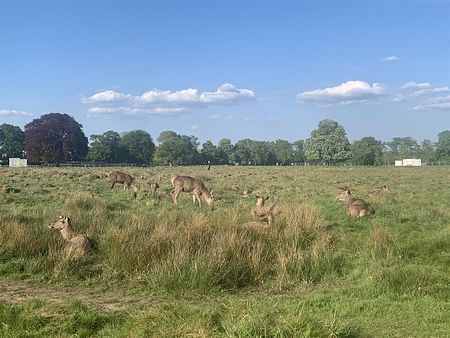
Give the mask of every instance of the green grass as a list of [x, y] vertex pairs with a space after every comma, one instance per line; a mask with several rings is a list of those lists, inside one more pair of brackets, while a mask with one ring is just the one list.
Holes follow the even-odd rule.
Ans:
[[[210, 171], [199, 167], [123, 169], [137, 177], [164, 177], [162, 189], [170, 192], [170, 174], [189, 174], [202, 178], [207, 187], [223, 197], [213, 211], [193, 205], [190, 196], [182, 194], [178, 207], [168, 198], [157, 202], [146, 192], [140, 192], [136, 199], [119, 187], [110, 192], [106, 177], [109, 169], [0, 169], [0, 278], [26, 280], [46, 288], [73, 287], [96, 290], [99, 294], [108, 290], [149, 298], [149, 303], [138, 306], [131, 305], [125, 310], [105, 311], [95, 305], [76, 301], [56, 304], [50, 300], [31, 301], [18, 305], [0, 303], [0, 336], [145, 336], [328, 337], [379, 337], [383, 336], [444, 337], [448, 335], [450, 312], [450, 217], [448, 180], [450, 167], [399, 168], [241, 167], [215, 167]], [[61, 253], [62, 239], [56, 231], [47, 228], [61, 213], [71, 216], [76, 233], [87, 233], [97, 244], [95, 255], [81, 261], [65, 259]], [[281, 213], [272, 229], [260, 230], [246, 229], [242, 224], [252, 220], [250, 212], [256, 200], [242, 197], [242, 191], [247, 188], [276, 195]], [[375, 215], [361, 220], [350, 219], [336, 197], [339, 182], [348, 183], [354, 195], [366, 199], [376, 210]], [[367, 192], [386, 183], [395, 194], [369, 199]]]

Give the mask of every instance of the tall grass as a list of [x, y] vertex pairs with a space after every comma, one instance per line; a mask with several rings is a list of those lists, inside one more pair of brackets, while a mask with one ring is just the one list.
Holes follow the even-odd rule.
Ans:
[[[0, 191], [0, 276], [9, 276], [70, 285], [96, 285], [102, 287], [137, 288], [153, 294], [176, 295], [180, 297], [245, 297], [255, 291], [272, 296], [277, 293], [330, 290], [336, 297], [324, 296], [325, 301], [346, 312], [344, 297], [385, 297], [386, 302], [427, 299], [435, 305], [448, 300], [450, 290], [448, 285], [450, 257], [448, 250], [449, 235], [448, 226], [450, 192], [443, 183], [450, 172], [444, 168], [419, 168], [415, 170], [392, 168], [369, 169], [365, 168], [214, 168], [209, 172], [203, 168], [185, 168], [129, 169], [134, 176], [163, 174], [162, 190], [171, 191], [169, 177], [173, 174], [185, 174], [203, 177], [206, 185], [223, 197], [214, 211], [193, 205], [190, 196], [182, 195], [178, 206], [174, 206], [170, 198], [163, 198], [157, 203], [147, 203], [150, 197], [141, 191], [137, 199], [119, 187], [110, 192], [105, 174], [108, 169], [63, 169], [1, 170], [0, 185], [9, 187]], [[237, 325], [213, 323], [228, 312], [223, 309], [202, 319], [196, 315], [192, 323], [183, 324], [199, 335], [260, 335], [287, 336], [305, 332], [318, 336], [330, 334], [356, 336], [360, 332], [345, 324], [333, 330], [322, 322], [328, 314], [321, 313], [319, 323], [314, 315], [294, 316], [292, 307], [284, 314], [267, 311], [252, 313], [245, 319], [234, 313]], [[62, 214], [70, 216], [76, 233], [89, 235], [96, 244], [96, 251], [89, 257], [79, 261], [62, 256], [63, 239], [60, 234], [46, 225]], [[255, 202], [254, 197], [243, 198], [242, 191], [249, 188], [277, 197], [280, 214], [270, 229], [248, 229], [241, 225], [253, 219], [250, 212]], [[360, 220], [350, 219], [342, 205], [334, 200], [337, 181], [349, 184], [354, 195], [365, 198], [376, 210], [376, 215]], [[163, 319], [154, 313], [133, 316], [132, 323], [151, 318], [157, 327], [159, 319], [177, 323], [174, 308], [161, 308]], [[375, 199], [366, 196], [369, 190], [386, 183], [395, 194]], [[146, 329], [133, 328], [137, 335], [145, 335]], [[183, 314], [191, 316], [191, 309], [184, 309]], [[180, 327], [174, 324], [173, 333]]]

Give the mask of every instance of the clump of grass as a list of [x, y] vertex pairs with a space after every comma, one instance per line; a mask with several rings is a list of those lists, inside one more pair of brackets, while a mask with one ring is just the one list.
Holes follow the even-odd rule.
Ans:
[[92, 211], [98, 214], [104, 213], [106, 209], [105, 203], [100, 199], [87, 192], [78, 192], [71, 194], [66, 198], [65, 203], [69, 209], [75, 212], [79, 212]]
[[46, 236], [43, 232], [43, 226], [34, 225], [26, 225], [15, 222], [10, 222], [6, 223], [0, 224], [0, 260], [5, 260], [15, 258], [33, 258], [37, 256], [47, 255], [48, 249], [53, 243], [53, 242], [50, 236]]
[[366, 241], [364, 246], [360, 250], [360, 254], [367, 259], [375, 262], [379, 262], [385, 265], [389, 265], [393, 263], [398, 256], [398, 249], [393, 235], [389, 229], [385, 227], [376, 226], [372, 230], [369, 235]]

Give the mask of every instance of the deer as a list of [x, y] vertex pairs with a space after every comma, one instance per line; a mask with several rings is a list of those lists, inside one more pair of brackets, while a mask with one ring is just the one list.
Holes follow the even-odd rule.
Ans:
[[378, 197], [383, 194], [386, 193], [392, 193], [387, 185], [384, 185], [382, 186], [376, 190], [372, 191], [371, 191], [367, 194], [371, 197]]
[[194, 206], [196, 204], [196, 200], [198, 200], [199, 206], [202, 207], [200, 196], [202, 196], [210, 208], [213, 209], [215, 199], [213, 195], [213, 189], [210, 193], [208, 190], [200, 179], [188, 176], [180, 176], [176, 175], [171, 177], [171, 182], [174, 189], [172, 196], [175, 205], [177, 205], [177, 198], [181, 192], [186, 192], [192, 194]]
[[157, 182], [151, 181], [153, 182], [147, 182], [147, 183], [149, 186], [150, 191], [151, 195], [155, 195], [157, 190], [160, 186], [159, 186], [158, 182]]
[[54, 229], [59, 230], [65, 242], [64, 251], [67, 256], [73, 256], [80, 257], [85, 256], [93, 251], [94, 247], [94, 243], [92, 241], [88, 236], [84, 235], [76, 235], [72, 228], [71, 221], [70, 217], [66, 216], [59, 216], [59, 219], [55, 223], [51, 223], [47, 226]]
[[275, 212], [274, 213], [274, 209], [277, 203], [277, 200], [274, 201], [269, 209], [264, 208], [265, 202], [269, 197], [264, 196], [256, 195], [256, 206], [255, 208], [251, 210], [251, 215], [259, 219], [260, 222], [267, 222], [267, 225], [270, 226], [272, 225], [275, 219], [275, 216], [277, 216], [281, 213], [279, 211]]
[[126, 191], [131, 187], [134, 191], [134, 196], [135, 198], [137, 193], [140, 189], [139, 185], [136, 181], [134, 177], [128, 174], [118, 171], [114, 171], [109, 174], [109, 180], [111, 184], [110, 188], [112, 191], [116, 183], [119, 183], [124, 185], [124, 191]]
[[341, 191], [336, 198], [338, 200], [344, 202], [347, 209], [347, 214], [353, 217], [363, 217], [367, 215], [374, 214], [375, 210], [367, 203], [362, 199], [352, 196], [349, 188], [345, 188], [347, 189]]

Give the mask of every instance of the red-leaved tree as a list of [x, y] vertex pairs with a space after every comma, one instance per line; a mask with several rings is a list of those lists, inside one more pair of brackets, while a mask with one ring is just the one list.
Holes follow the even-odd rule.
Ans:
[[25, 150], [28, 161], [35, 163], [53, 163], [83, 160], [88, 151], [88, 140], [82, 130], [82, 125], [77, 122], [73, 117], [66, 114], [56, 113], [51, 113], [34, 120], [25, 126]]

